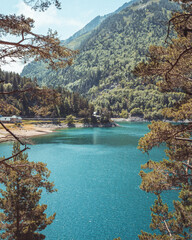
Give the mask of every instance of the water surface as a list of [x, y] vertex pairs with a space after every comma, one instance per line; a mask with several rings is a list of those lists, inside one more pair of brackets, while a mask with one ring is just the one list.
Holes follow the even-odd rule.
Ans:
[[[59, 131], [49, 135], [36, 138], [33, 139], [35, 143], [28, 152], [30, 160], [37, 161], [41, 161], [47, 163], [48, 167], [52, 172], [51, 177], [58, 191], [57, 193], [43, 195], [42, 202], [48, 204], [47, 214], [57, 213], [55, 221], [44, 232], [47, 240], [111, 240], [117, 237], [121, 237], [121, 240], [135, 240], [141, 229], [149, 232], [150, 214], [150, 207], [154, 200], [154, 196], [141, 191], [139, 187], [141, 180], [138, 174], [140, 170], [140, 165], [146, 162], [150, 157], [142, 154], [137, 148], [139, 138], [148, 132], [147, 123], [120, 123], [121, 127], [115, 128], [95, 128], [67, 129]], [[150, 155], [151, 159], [161, 159], [163, 155], [162, 148], [154, 150]], [[4, 144], [0, 146], [1, 154], [7, 156], [10, 152], [11, 144]], [[169, 198], [168, 194], [165, 198]]]

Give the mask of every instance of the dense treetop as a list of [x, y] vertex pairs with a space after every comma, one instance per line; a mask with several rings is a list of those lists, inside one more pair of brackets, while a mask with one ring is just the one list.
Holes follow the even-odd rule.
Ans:
[[41, 197], [42, 191], [45, 190], [50, 193], [56, 191], [54, 188], [54, 184], [48, 180], [50, 173], [45, 164], [41, 162], [29, 162], [28, 155], [19, 151], [21, 151], [19, 143], [18, 142], [13, 144], [13, 159], [9, 159], [9, 161], [4, 161], [4, 158], [0, 158], [1, 163], [0, 174], [0, 182], [5, 187], [0, 189], [1, 196], [0, 199], [0, 207], [1, 211], [0, 216], [0, 230], [1, 228], [0, 237], [1, 239], [18, 240], [22, 240], [45, 239], [45, 235], [39, 232], [45, 229], [48, 225], [52, 223], [55, 218], [56, 213], [49, 217], [47, 217], [45, 210], [47, 209], [47, 205], [43, 204], [39, 204]]
[[79, 113], [85, 109], [87, 115], [91, 116], [93, 112], [94, 107], [87, 102], [89, 101], [82, 97], [77, 93], [70, 92], [63, 88], [59, 87], [55, 90], [44, 87], [45, 88], [38, 88], [36, 78], [33, 82], [28, 78], [21, 78], [18, 74], [5, 72], [0, 70], [0, 78], [2, 82], [0, 85], [0, 107], [0, 114], [4, 115], [8, 115], [15, 114], [27, 117], [32, 117], [36, 116], [43, 117], [64, 117], [72, 113], [75, 116], [79, 116]]
[[[145, 78], [146, 82], [152, 81], [156, 83], [160, 91], [167, 92], [183, 92], [185, 96], [182, 101], [178, 102], [173, 108], [164, 109], [164, 116], [168, 117], [172, 116], [175, 121], [182, 120], [182, 123], [153, 122], [149, 126], [150, 132], [140, 139], [139, 144], [139, 148], [144, 152], [148, 152], [153, 148], [158, 146], [163, 143], [166, 148], [166, 158], [158, 161], [150, 160], [142, 166], [143, 170], [139, 173], [142, 179], [141, 188], [142, 190], [156, 194], [157, 198], [151, 209], [152, 213], [152, 220], [150, 227], [155, 233], [142, 232], [138, 239], [145, 240], [157, 240], [159, 239], [172, 240], [176, 239], [181, 240], [187, 240], [192, 238], [192, 161], [192, 121], [191, 123], [192, 115], [191, 108], [192, 98], [192, 82], [191, 75], [192, 49], [191, 45], [192, 31], [192, 14], [191, 1], [181, 1], [182, 7], [186, 11], [182, 12], [173, 13], [169, 21], [169, 25], [166, 46], [150, 46], [148, 60], [140, 63], [135, 69], [135, 73]], [[163, 202], [161, 193], [168, 190], [177, 190], [179, 200], [173, 201], [172, 212], [169, 208], [167, 204]], [[176, 31], [177, 36], [170, 35], [172, 30]]]

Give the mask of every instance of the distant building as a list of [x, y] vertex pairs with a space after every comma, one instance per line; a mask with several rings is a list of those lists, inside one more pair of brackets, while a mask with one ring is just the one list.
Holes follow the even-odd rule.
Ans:
[[98, 118], [102, 117], [100, 115], [99, 116], [97, 112], [93, 112], [93, 116], [97, 118]]
[[11, 117], [7, 117], [9, 116], [3, 117], [1, 114], [0, 116], [0, 121], [6, 123], [21, 123], [22, 122], [22, 118], [20, 117], [18, 117], [14, 115]]
[[10, 117], [2, 117], [4, 116], [0, 117], [0, 121], [2, 122], [6, 122], [4, 123], [10, 122]]

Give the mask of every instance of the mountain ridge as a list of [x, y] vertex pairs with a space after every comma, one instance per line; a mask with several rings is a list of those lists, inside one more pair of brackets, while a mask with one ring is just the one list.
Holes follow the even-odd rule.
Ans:
[[118, 9], [111, 13], [106, 14], [103, 16], [98, 15], [88, 23], [81, 29], [75, 33], [67, 39], [63, 41], [64, 42], [62, 43], [67, 45], [76, 38], [77, 38], [92, 31], [94, 29], [99, 26], [101, 22], [102, 22], [107, 18], [119, 12], [125, 8], [129, 6], [133, 3], [139, 0], [132, 0], [130, 1], [125, 3], [120, 7]]
[[[75, 33], [67, 39], [62, 41], [62, 44], [65, 45], [70, 48], [76, 50], [80, 47], [82, 42], [84, 42], [91, 32], [91, 31], [95, 29], [106, 19], [110, 16], [111, 16], [121, 11], [125, 8], [129, 6], [139, 0], [132, 0], [130, 1], [125, 3], [120, 7], [118, 9], [111, 13], [109, 13], [103, 16], [98, 15], [88, 23], [81, 29]], [[75, 41], [75, 45], [74, 43], [75, 39], [77, 41], [80, 41], [80, 43], [76, 43]]]
[[[80, 93], [88, 97], [95, 106], [98, 111], [105, 108], [113, 114], [119, 116], [124, 109], [129, 112], [139, 110], [142, 114], [146, 116], [155, 111], [158, 115], [162, 105], [169, 106], [180, 98], [176, 93], [174, 97], [170, 95], [160, 95], [154, 86], [143, 86], [140, 79], [136, 78], [132, 73], [133, 68], [137, 63], [146, 59], [148, 48], [151, 44], [159, 44], [163, 45], [167, 31], [167, 27], [163, 23], [167, 22], [172, 11], [180, 9], [176, 3], [171, 3], [167, 0], [144, 0], [134, 2], [129, 6], [125, 8], [121, 11], [108, 17], [86, 37], [80, 46], [80, 53], [75, 60], [73, 65], [65, 69], [61, 69], [55, 73], [50, 70], [45, 71], [44, 64], [38, 67], [33, 63], [23, 70], [23, 74], [31, 77], [35, 76], [45, 85], [50, 84], [54, 86], [63, 85], [72, 90]], [[149, 100], [147, 96], [150, 96]]]

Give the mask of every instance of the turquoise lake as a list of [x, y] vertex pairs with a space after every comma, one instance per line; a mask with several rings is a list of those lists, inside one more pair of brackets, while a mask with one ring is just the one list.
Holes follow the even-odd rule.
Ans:
[[[152, 194], [148, 194], [139, 189], [141, 181], [139, 174], [140, 169], [140, 165], [145, 163], [150, 158], [154, 160], [160, 160], [164, 155], [163, 148], [156, 149], [151, 152], [149, 156], [141, 153], [137, 148], [139, 138], [148, 132], [147, 123], [121, 123], [119, 128], [93, 128], [71, 129], [61, 130], [46, 136], [35, 138], [33, 140], [35, 144], [28, 150], [29, 160], [45, 162], [52, 173], [50, 179], [55, 182], [55, 186], [59, 191], [51, 194], [43, 193], [42, 202], [48, 205], [47, 213], [52, 214], [56, 212], [56, 219], [44, 232], [47, 240], [112, 240], [120, 236], [122, 240], [133, 240], [137, 239], [141, 229], [145, 231], [150, 231], [149, 224], [151, 219], [150, 207], [153, 203], [155, 198]], [[1, 155], [9, 156], [12, 149], [12, 145], [7, 143], [0, 145]], [[168, 193], [163, 196], [165, 200], [171, 201], [172, 196]]]

